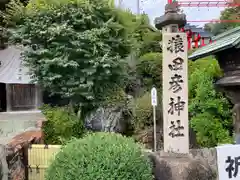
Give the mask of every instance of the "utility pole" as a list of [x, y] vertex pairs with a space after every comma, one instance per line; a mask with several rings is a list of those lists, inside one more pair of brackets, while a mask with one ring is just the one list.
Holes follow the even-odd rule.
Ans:
[[118, 7], [121, 8], [123, 7], [123, 0], [118, 0]]
[[[139, 15], [144, 12], [143, 7], [144, 0], [136, 0], [137, 11], [137, 15]], [[118, 0], [118, 6], [119, 8], [123, 8], [123, 0]]]
[[140, 0], [137, 0], [137, 13], [139, 16], [141, 12], [140, 11], [141, 7], [140, 9]]
[[[145, 14], [144, 8], [144, 4], [149, 1], [147, 0], [137, 0], [137, 13], [138, 15], [143, 14]], [[149, 0], [151, 1], [153, 0]]]

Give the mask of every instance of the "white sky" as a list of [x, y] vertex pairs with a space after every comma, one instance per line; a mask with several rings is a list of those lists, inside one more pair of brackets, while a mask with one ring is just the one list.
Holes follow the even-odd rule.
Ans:
[[[217, 19], [220, 15], [220, 13], [224, 8], [205, 8], [206, 7], [202, 8], [188, 7], [190, 8], [182, 8], [184, 12], [187, 16], [187, 20], [208, 20]], [[152, 25], [154, 20], [154, 19], [159, 16], [163, 15], [164, 11], [165, 4], [167, 3], [167, 0], [139, 0], [145, 2], [140, 6], [143, 7], [146, 14], [147, 13], [148, 14], [150, 19], [151, 19]], [[136, 13], [137, 11], [137, 0], [123, 0], [123, 6], [124, 8], [128, 8], [132, 10], [132, 12]], [[192, 24], [201, 26], [205, 24], [205, 21], [204, 23], [200, 22], [202, 23], [190, 23]], [[119, 0], [115, 0], [117, 1]], [[181, 0], [183, 1], [185, 0]]]

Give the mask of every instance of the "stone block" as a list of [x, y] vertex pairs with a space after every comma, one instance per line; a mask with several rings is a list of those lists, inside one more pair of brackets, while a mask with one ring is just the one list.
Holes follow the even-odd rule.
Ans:
[[166, 153], [162, 152], [156, 152], [154, 153], [150, 153], [149, 156], [153, 164], [153, 172], [155, 176], [155, 180], [215, 180], [216, 178], [216, 173], [209, 165], [204, 159], [198, 158], [197, 159], [185, 154]]
[[209, 165], [213, 170], [214, 171], [217, 173], [218, 169], [217, 168], [217, 153], [216, 148], [204, 148], [202, 149], [190, 149], [190, 156], [195, 159], [204, 159]]

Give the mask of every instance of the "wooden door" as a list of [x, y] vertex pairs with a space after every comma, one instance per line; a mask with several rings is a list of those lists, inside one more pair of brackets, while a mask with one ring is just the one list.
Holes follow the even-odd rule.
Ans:
[[12, 110], [24, 110], [35, 109], [36, 107], [36, 86], [33, 84], [12, 84], [11, 87], [11, 102]]

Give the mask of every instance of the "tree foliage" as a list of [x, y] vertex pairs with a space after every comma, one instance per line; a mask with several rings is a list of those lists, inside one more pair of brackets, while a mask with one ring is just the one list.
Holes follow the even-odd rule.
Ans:
[[143, 88], [144, 87], [148, 90], [150, 90], [154, 84], [157, 88], [161, 88], [162, 84], [162, 77], [161, 79], [162, 73], [162, 54], [160, 53], [145, 53], [144, 55], [140, 57], [137, 66], [137, 70], [140, 78], [143, 84]]
[[160, 32], [150, 25], [150, 21], [147, 15], [143, 14], [141, 17], [141, 23], [138, 29], [135, 34], [136, 34], [136, 39], [137, 37], [140, 47], [139, 57], [147, 53], [154, 52], [162, 52], [161, 45], [160, 47], [160, 42], [162, 39], [162, 35]]
[[123, 86], [124, 82], [126, 78], [124, 69], [126, 65], [125, 59], [130, 53], [136, 43], [133, 33], [139, 25], [139, 22], [134, 15], [129, 12], [117, 9], [105, 1], [99, 1], [95, 0], [89, 1], [71, 1], [49, 5], [47, 7], [32, 4], [25, 9], [25, 15], [18, 20], [15, 27], [11, 31], [11, 39], [13, 43], [24, 45], [23, 55], [26, 63], [30, 69], [32, 77], [47, 89], [51, 89], [52, 93], [59, 94], [66, 97], [70, 97], [72, 103], [86, 102], [88, 104], [95, 104], [103, 100], [107, 89], [111, 89], [115, 86]]
[[232, 122], [231, 111], [232, 106], [228, 99], [222, 93], [217, 91], [214, 86], [215, 80], [222, 75], [220, 68], [216, 60], [209, 58], [205, 58], [207, 59], [202, 59], [190, 64], [190, 68], [189, 68], [191, 72], [189, 80], [189, 110], [191, 121], [190, 120], [191, 126], [196, 133], [198, 142], [200, 146], [207, 147], [212, 147], [222, 143], [231, 143], [232, 126]]
[[[3, 49], [7, 47], [8, 35], [6, 28], [9, 25], [6, 20], [9, 18], [5, 16], [5, 11], [7, 8], [9, 12], [13, 14], [10, 16], [15, 18], [21, 14], [21, 11], [26, 4], [27, 4], [28, 0], [1, 0], [0, 3], [0, 49]], [[13, 8], [15, 9], [12, 9]], [[16, 13], [17, 12], [19, 13]]]
[[84, 123], [72, 110], [70, 107], [57, 107], [43, 106], [41, 109], [46, 119], [46, 120], [43, 125], [42, 129], [44, 134], [44, 143], [47, 144], [62, 144], [74, 137], [77, 138], [81, 138], [85, 132]]
[[211, 32], [215, 35], [217, 35], [235, 27], [240, 26], [240, 23], [238, 22], [234, 22], [234, 20], [239, 20], [240, 18], [240, 8], [239, 6], [237, 7], [231, 7], [227, 8], [222, 11], [219, 19], [222, 20], [229, 20], [233, 22], [227, 22], [213, 23], [209, 23], [205, 24], [205, 29]]

